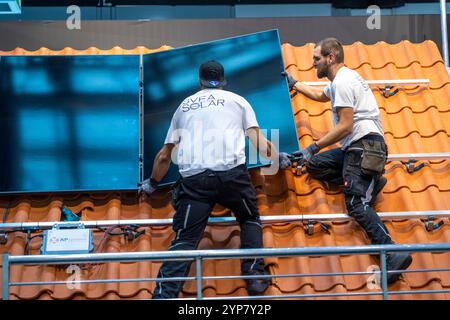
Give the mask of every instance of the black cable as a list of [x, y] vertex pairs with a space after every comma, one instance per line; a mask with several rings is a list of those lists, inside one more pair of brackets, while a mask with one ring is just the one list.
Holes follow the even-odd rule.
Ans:
[[9, 204], [8, 207], [5, 208], [3, 216], [3, 221], [1, 222], [6, 223], [7, 216], [9, 212]]
[[27, 239], [26, 243], [25, 248], [24, 250], [26, 255], [29, 255], [29, 249], [31, 241], [35, 238], [39, 237], [43, 237], [43, 233], [32, 236], [30, 236], [31, 234], [31, 230], [28, 230], [27, 233]]

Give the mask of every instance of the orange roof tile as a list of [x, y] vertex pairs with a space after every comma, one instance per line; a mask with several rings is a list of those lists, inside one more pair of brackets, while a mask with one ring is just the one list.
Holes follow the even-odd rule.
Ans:
[[[344, 48], [348, 67], [355, 69], [366, 79], [397, 79], [430, 78], [430, 86], [426, 88], [413, 87], [402, 89], [394, 97], [384, 98], [379, 91], [375, 95], [382, 112], [382, 120], [390, 153], [413, 153], [446, 152], [450, 151], [450, 80], [436, 45], [429, 40], [419, 44], [403, 41], [392, 46], [381, 41], [371, 46], [357, 42]], [[258, 205], [262, 215], [283, 215], [345, 213], [344, 197], [339, 190], [326, 190], [322, 184], [306, 175], [296, 176], [289, 170], [273, 176], [262, 176], [257, 168], [250, 173], [257, 192]], [[433, 161], [415, 173], [408, 173], [404, 165], [396, 161], [387, 163], [386, 172], [388, 183], [376, 205], [378, 212], [450, 209], [450, 161]], [[135, 195], [101, 194], [92, 195], [78, 194], [63, 201], [74, 212], [82, 210], [82, 220], [170, 218], [174, 214], [166, 188], [146, 202], [136, 203]], [[354, 221], [331, 224], [330, 234], [322, 233], [318, 224], [313, 235], [306, 235], [302, 224], [298, 223], [265, 225], [263, 230], [265, 247], [281, 248], [287, 247], [362, 245], [369, 243], [366, 235]], [[152, 281], [108, 284], [82, 284], [80, 288], [72, 290], [63, 285], [51, 285], [11, 287], [12, 299], [96, 299], [149, 298], [154, 288]], [[366, 271], [369, 266], [378, 264], [376, 259], [367, 255], [355, 256], [307, 257], [295, 258], [266, 258], [271, 274]], [[266, 293], [270, 295], [331, 293], [352, 293], [367, 292], [366, 276], [274, 278], [274, 283]], [[305, 146], [319, 138], [332, 128], [330, 104], [313, 102], [300, 94], [291, 100], [301, 146]], [[50, 195], [28, 197], [17, 197], [11, 205], [6, 222], [47, 221], [60, 221], [62, 197]], [[122, 236], [111, 236], [103, 241], [102, 252], [150, 251], [166, 250], [174, 235], [169, 227], [147, 227], [144, 235], [129, 243]], [[400, 243], [427, 243], [450, 242], [450, 219], [445, 218], [443, 227], [431, 232], [426, 231], [423, 222], [418, 219], [389, 221], [386, 224], [394, 240]], [[160, 263], [140, 262], [136, 263], [110, 263], [88, 267], [82, 270], [82, 280], [96, 279], [156, 277]], [[282, 48], [285, 65], [299, 80], [310, 81], [318, 80], [312, 67], [312, 44], [296, 47], [285, 43]], [[433, 290], [450, 288], [450, 275], [445, 272], [409, 273], [400, 281], [391, 286], [390, 290]], [[235, 226], [208, 226], [199, 249], [239, 248], [239, 228]], [[48, 266], [12, 266], [11, 281], [35, 281], [66, 280], [68, 276], [64, 268]], [[140, 46], [129, 51], [118, 47], [107, 50], [92, 48], [81, 50], [66, 48], [60, 51], [52, 51], [44, 48], [31, 52], [18, 48], [12, 51], [0, 53], [5, 55], [90, 54], [138, 54], [170, 49], [164, 46], [154, 51]], [[246, 295], [244, 280], [208, 280], [203, 283], [203, 295], [208, 296]], [[450, 253], [415, 253], [412, 268], [450, 268]], [[238, 260], [225, 259], [216, 261], [206, 260], [203, 268], [207, 276], [224, 275], [237, 275], [241, 272]], [[9, 235], [7, 244], [0, 246], [0, 251], [16, 255], [25, 254], [25, 234], [16, 232]], [[392, 299], [450, 299], [450, 294], [393, 295]], [[196, 296], [195, 282], [187, 282], [181, 294], [186, 297]], [[30, 254], [39, 254], [41, 238], [35, 238], [30, 245]], [[216, 205], [213, 216], [230, 215], [228, 209]], [[95, 243], [97, 248], [104, 234], [95, 231]], [[381, 299], [381, 296], [368, 296], [364, 299]], [[193, 265], [191, 275], [196, 271]]]

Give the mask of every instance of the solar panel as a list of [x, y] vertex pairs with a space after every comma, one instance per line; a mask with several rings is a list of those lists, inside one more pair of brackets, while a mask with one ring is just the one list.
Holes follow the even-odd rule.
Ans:
[[10, 56], [0, 57], [0, 149], [2, 153], [0, 160], [0, 193], [114, 190], [135, 190], [139, 175], [139, 102], [140, 56]]
[[[284, 68], [279, 37], [277, 29], [215, 41], [144, 55], [143, 59], [144, 75], [144, 178], [151, 176], [152, 164], [155, 156], [163, 145], [170, 122], [175, 111], [181, 102], [188, 96], [193, 94], [199, 90], [198, 70], [200, 65], [207, 60], [218, 60], [224, 67], [228, 84], [225, 89], [236, 93], [247, 99], [254, 109], [261, 129], [265, 130], [268, 139], [279, 137], [279, 150], [286, 152], [291, 152], [299, 149], [297, 133], [286, 80], [281, 74]], [[254, 154], [253, 146], [248, 146], [247, 140], [247, 168], [255, 168], [265, 165], [269, 162], [263, 158], [253, 162], [250, 153]], [[177, 165], [172, 164], [162, 184], [171, 184], [179, 177]]]

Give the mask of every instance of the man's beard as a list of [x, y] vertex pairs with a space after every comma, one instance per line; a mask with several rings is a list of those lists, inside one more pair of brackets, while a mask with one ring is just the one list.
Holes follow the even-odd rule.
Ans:
[[318, 68], [317, 70], [317, 74], [318, 78], [323, 78], [327, 76], [328, 72], [327, 68], [324, 68], [320, 70]]

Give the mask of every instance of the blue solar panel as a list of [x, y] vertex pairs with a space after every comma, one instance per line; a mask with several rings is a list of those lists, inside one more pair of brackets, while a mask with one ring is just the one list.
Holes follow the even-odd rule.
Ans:
[[118, 190], [135, 190], [139, 175], [139, 100], [140, 56], [42, 56], [36, 57], [24, 56], [0, 57], [0, 149], [2, 153], [0, 160], [0, 193], [32, 192]]
[[[291, 152], [299, 149], [297, 134], [286, 79], [280, 74], [284, 69], [278, 32], [277, 29], [253, 34], [210, 42], [151, 54], [144, 55], [143, 59], [144, 69], [144, 178], [150, 177], [154, 158], [162, 146], [174, 112], [182, 101], [199, 90], [198, 67], [207, 60], [217, 60], [223, 65], [228, 83], [225, 89], [236, 93], [246, 98], [254, 109], [261, 129], [267, 130], [266, 136], [271, 139], [273, 130], [278, 130], [280, 144], [279, 149], [285, 152]], [[172, 164], [168, 174], [161, 184], [173, 183], [179, 177], [177, 165]], [[263, 158], [255, 163], [249, 163], [248, 140], [247, 143], [247, 167], [252, 168], [259, 167], [269, 162]]]

